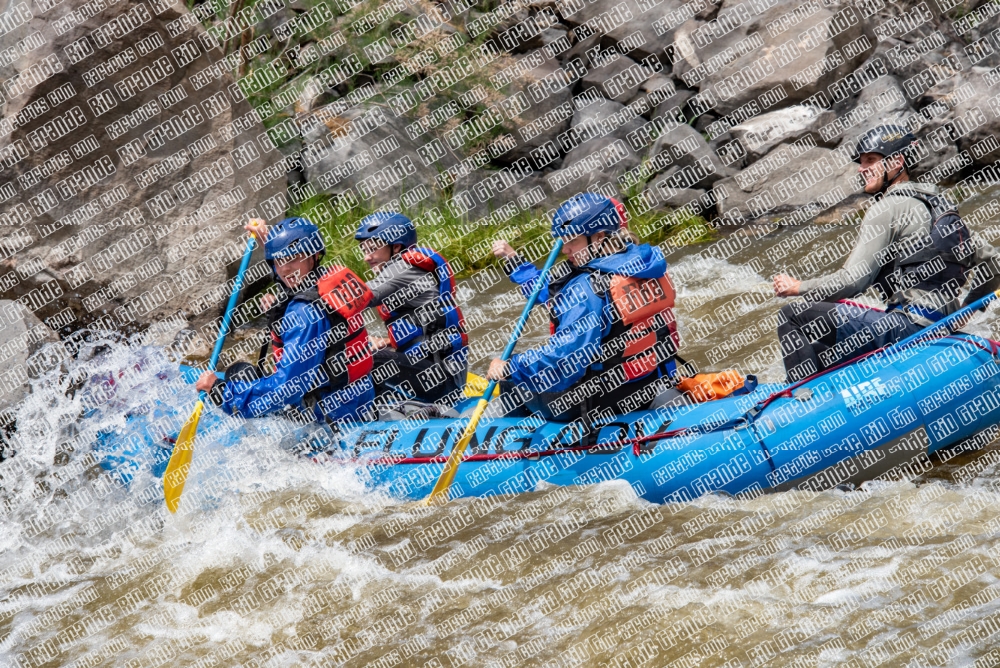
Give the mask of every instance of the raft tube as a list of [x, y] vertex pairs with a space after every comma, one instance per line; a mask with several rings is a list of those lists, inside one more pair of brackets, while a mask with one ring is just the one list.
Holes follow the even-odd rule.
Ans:
[[[626, 481], [640, 497], [656, 503], [685, 501], [713, 491], [742, 496], [793, 489], [820, 490], [882, 478], [912, 477], [931, 468], [931, 453], [969, 440], [1000, 422], [1000, 344], [968, 334], [956, 334], [900, 351], [883, 351], [795, 385], [762, 385], [750, 394], [674, 408], [627, 413], [586, 429], [581, 423], [546, 422], [532, 417], [484, 419], [478, 426], [451, 489], [452, 498], [529, 492], [542, 482], [557, 485], [586, 485], [614, 479]], [[368, 484], [405, 499], [419, 500], [428, 497], [467, 421], [460, 419], [362, 423], [332, 431], [326, 443], [334, 461], [360, 462]], [[118, 448], [115, 460], [105, 459], [105, 468], [117, 473], [169, 455], [169, 446], [133, 437], [127, 453]]]

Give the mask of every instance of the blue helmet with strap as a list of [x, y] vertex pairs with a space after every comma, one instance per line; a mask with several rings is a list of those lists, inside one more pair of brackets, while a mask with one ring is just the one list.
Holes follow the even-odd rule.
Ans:
[[269, 230], [265, 244], [265, 259], [273, 265], [273, 260], [300, 255], [318, 255], [322, 256], [325, 252], [325, 244], [317, 226], [305, 218], [299, 217], [291, 217], [281, 221]]
[[398, 244], [408, 248], [415, 245], [417, 241], [416, 231], [413, 222], [406, 216], [400, 213], [392, 212], [376, 212], [363, 218], [355, 235], [356, 240], [361, 241], [372, 239], [378, 239], [389, 245]]
[[613, 233], [620, 229], [622, 219], [614, 201], [597, 193], [586, 192], [573, 196], [558, 208], [552, 220], [552, 233], [554, 237], [566, 237], [580, 235], [589, 237], [599, 232]]

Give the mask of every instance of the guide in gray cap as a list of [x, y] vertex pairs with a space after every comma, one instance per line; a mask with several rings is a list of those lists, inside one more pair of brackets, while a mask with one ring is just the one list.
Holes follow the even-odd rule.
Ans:
[[[821, 277], [801, 281], [782, 273], [774, 277], [774, 291], [778, 297], [804, 296], [806, 301], [784, 305], [778, 333], [789, 383], [904, 338], [950, 314], [1000, 286], [1000, 271], [993, 248], [972, 237], [953, 203], [942, 197], [936, 185], [911, 181], [909, 171], [916, 162], [917, 139], [900, 125], [880, 125], [863, 134], [854, 148], [865, 192], [878, 198], [864, 214], [855, 247], [840, 270]], [[874, 285], [887, 305], [886, 311], [837, 302], [859, 295]], [[958, 296], [967, 285], [971, 288], [963, 303]]]

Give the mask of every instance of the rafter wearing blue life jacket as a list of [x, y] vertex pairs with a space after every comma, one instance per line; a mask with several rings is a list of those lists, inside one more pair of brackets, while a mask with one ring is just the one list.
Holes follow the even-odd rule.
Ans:
[[[373, 298], [365, 283], [348, 268], [339, 266], [318, 267], [325, 249], [318, 228], [303, 218], [284, 219], [269, 231], [265, 245], [265, 258], [271, 264], [278, 290], [277, 302], [267, 312], [274, 362], [274, 372], [259, 379], [250, 364], [233, 365], [227, 372], [227, 380], [217, 382], [209, 396], [227, 413], [250, 418], [276, 414], [307, 420], [361, 420], [370, 417], [368, 411], [374, 398], [374, 388], [370, 375], [372, 368], [372, 351], [361, 314]], [[314, 268], [292, 289], [283, 283], [274, 268], [275, 259], [311, 254], [315, 257]]]
[[[545, 346], [513, 355], [507, 365], [508, 380], [540, 395], [567, 392], [595, 379], [603, 391], [589, 396], [587, 408], [619, 408], [616, 404], [655, 380], [676, 373], [676, 353], [679, 342], [673, 310], [675, 292], [667, 274], [667, 264], [660, 248], [634, 243], [624, 226], [620, 208], [614, 200], [592, 193], [582, 193], [560, 206], [553, 220], [553, 235], [561, 237], [585, 235], [590, 249], [590, 237], [601, 231], [619, 237], [619, 251], [592, 258], [580, 267], [567, 262], [556, 266], [555, 277], [540, 291], [539, 302], [548, 306], [551, 338]], [[540, 271], [532, 264], [515, 258], [509, 277], [528, 295]]]

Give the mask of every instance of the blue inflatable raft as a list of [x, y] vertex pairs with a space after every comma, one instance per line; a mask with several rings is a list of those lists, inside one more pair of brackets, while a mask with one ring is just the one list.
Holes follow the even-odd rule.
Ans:
[[[910, 477], [931, 467], [930, 454], [969, 439], [1000, 422], [1000, 344], [970, 334], [956, 334], [899, 350], [890, 348], [793, 386], [762, 385], [750, 394], [673, 408], [630, 413], [587, 427], [580, 423], [553, 423], [531, 418], [485, 419], [479, 424], [451, 490], [452, 497], [510, 494], [533, 490], [541, 482], [558, 485], [585, 485], [615, 479], [627, 481], [639, 496], [654, 502], [684, 501], [710, 492], [744, 495], [792, 489], [818, 490], [880, 478]], [[403, 499], [427, 498], [467, 420], [460, 418], [363, 423], [311, 435], [308, 453], [326, 452], [329, 466], [345, 461], [364, 472], [366, 482]], [[103, 466], [125, 482], [144, 467], [161, 476], [173, 445], [148, 425], [159, 417], [155, 408], [129, 422], [125, 429], [103, 434], [96, 445]], [[203, 416], [201, 429], [210, 432], [225, 419], [214, 406]], [[228, 436], [236, 443], [240, 433], [232, 431]]]

